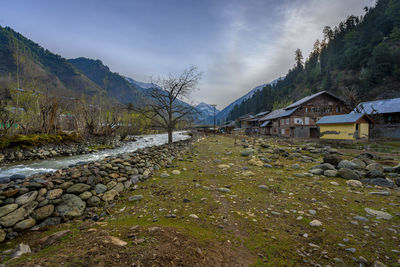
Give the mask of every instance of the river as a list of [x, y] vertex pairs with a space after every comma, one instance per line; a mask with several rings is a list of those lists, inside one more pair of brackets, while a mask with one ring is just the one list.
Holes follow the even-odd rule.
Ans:
[[[45, 173], [54, 171], [74, 165], [80, 162], [91, 162], [100, 160], [110, 156], [115, 156], [124, 153], [130, 153], [142, 148], [153, 146], [158, 146], [167, 143], [168, 137], [166, 133], [164, 134], [158, 134], [137, 136], [137, 141], [129, 142], [117, 148], [103, 150], [89, 154], [85, 154], [67, 157], [61, 157], [43, 160], [39, 160], [7, 165], [0, 168], [0, 177], [8, 177], [14, 174], [21, 174], [28, 176], [38, 173]], [[184, 140], [190, 138], [185, 132], [173, 132], [173, 138], [174, 142]]]

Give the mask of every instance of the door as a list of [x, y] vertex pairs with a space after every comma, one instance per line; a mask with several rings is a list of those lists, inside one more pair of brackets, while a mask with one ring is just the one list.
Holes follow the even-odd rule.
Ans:
[[310, 128], [310, 137], [313, 138], [318, 138], [319, 136], [318, 129], [316, 128]]

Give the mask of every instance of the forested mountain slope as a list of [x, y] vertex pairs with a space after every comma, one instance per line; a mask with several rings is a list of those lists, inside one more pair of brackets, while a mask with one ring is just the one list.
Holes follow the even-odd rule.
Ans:
[[351, 16], [334, 28], [327, 27], [323, 28], [324, 40], [315, 42], [313, 50], [305, 62], [300, 50], [296, 51], [295, 64], [293, 68], [289, 70], [285, 78], [279, 81], [274, 85], [268, 85], [240, 104], [235, 106], [227, 119], [234, 119], [246, 113], [268, 110], [284, 105], [289, 102], [319, 91], [326, 90], [348, 99], [356, 99], [360, 101], [394, 97], [400, 96], [400, 0], [378, 0], [375, 7], [370, 8], [366, 7], [364, 15], [359, 17]]

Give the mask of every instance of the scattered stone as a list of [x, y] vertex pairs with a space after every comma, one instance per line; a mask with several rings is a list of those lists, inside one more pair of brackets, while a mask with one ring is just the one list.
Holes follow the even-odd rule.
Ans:
[[347, 248], [344, 250], [352, 253], [355, 253], [356, 251], [356, 249], [354, 248]]
[[108, 191], [103, 194], [102, 199], [103, 201], [108, 202], [112, 201], [116, 198], [115, 197], [119, 195], [120, 194], [116, 191], [112, 189]]
[[245, 149], [240, 152], [241, 156], [245, 156], [246, 157], [254, 154], [254, 149], [248, 148]]
[[231, 190], [227, 188], [221, 187], [223, 188], [220, 188], [216, 189], [220, 192], [224, 193], [228, 193], [232, 191]]
[[199, 217], [198, 216], [194, 214], [190, 214], [189, 217], [195, 219], [199, 219]]
[[342, 160], [342, 159], [339, 155], [331, 154], [326, 154], [325, 156], [324, 154], [323, 161], [324, 163], [328, 163], [333, 165], [335, 166], [339, 164]]
[[315, 227], [317, 227], [322, 226], [322, 222], [321, 222], [318, 220], [314, 220], [310, 222], [310, 226]]
[[312, 209], [310, 209], [309, 212], [309, 214], [314, 215], [316, 214], [316, 211]]
[[375, 216], [376, 216], [377, 219], [383, 219], [388, 220], [392, 219], [393, 216], [390, 214], [386, 212], [375, 210], [369, 208], [365, 208], [365, 211], [369, 214]]
[[173, 170], [171, 173], [175, 175], [179, 175], [182, 173], [178, 170]]
[[262, 189], [266, 189], [265, 190], [269, 189], [267, 185], [259, 185], [258, 187]]
[[168, 173], [164, 172], [160, 174], [160, 177], [163, 178], [168, 178], [170, 175]]
[[379, 191], [375, 192], [369, 192], [370, 195], [379, 195], [384, 196], [388, 196], [391, 194], [387, 191]]
[[335, 170], [328, 170], [324, 171], [323, 175], [329, 177], [333, 177], [337, 176], [338, 172]]
[[19, 257], [23, 255], [23, 254], [30, 253], [31, 253], [31, 249], [30, 249], [29, 245], [28, 245], [21, 243], [16, 247], [16, 248], [11, 256], [11, 259], [14, 259]]
[[[60, 231], [50, 235], [43, 238], [39, 239], [38, 244], [38, 248], [37, 249], [39, 250], [52, 245], [59, 240], [71, 232], [70, 230], [63, 230], [65, 231]], [[36, 252], [36, 249], [35, 250]]]
[[364, 222], [368, 222], [369, 220], [366, 218], [362, 216], [357, 215], [353, 217], [354, 219], [360, 221]]
[[362, 182], [357, 180], [349, 180], [345, 182], [347, 183], [346, 184], [353, 187], [362, 187]]
[[116, 237], [112, 236], [107, 236], [104, 241], [105, 243], [109, 243], [113, 244], [117, 246], [126, 246], [128, 243]]
[[339, 162], [337, 166], [339, 169], [342, 168], [349, 169], [353, 169], [357, 168], [357, 165], [354, 163], [348, 160], [343, 160]]
[[217, 167], [221, 169], [228, 169], [231, 167], [229, 165], [225, 164], [219, 164]]
[[335, 186], [339, 186], [339, 183], [338, 183], [334, 181], [330, 182], [330, 184]]
[[343, 178], [350, 180], [358, 180], [360, 178], [358, 174], [354, 171], [348, 168], [340, 168], [337, 175]]
[[130, 196], [128, 199], [128, 201], [138, 201], [143, 199], [144, 198], [143, 195], [133, 195], [135, 196]]

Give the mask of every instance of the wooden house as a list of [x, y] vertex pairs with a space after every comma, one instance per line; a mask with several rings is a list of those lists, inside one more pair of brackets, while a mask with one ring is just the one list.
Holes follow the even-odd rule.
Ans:
[[346, 113], [345, 104], [341, 99], [326, 91], [324, 91], [305, 97], [284, 108], [272, 121], [272, 132], [284, 137], [305, 138], [317, 138], [319, 135], [318, 129], [316, 122], [322, 117], [329, 115], [337, 115]]
[[373, 122], [368, 116], [362, 113], [350, 113], [350, 114], [327, 116], [325, 116], [318, 120], [317, 124], [320, 128], [320, 139], [331, 139], [348, 140], [369, 139], [369, 130]]

